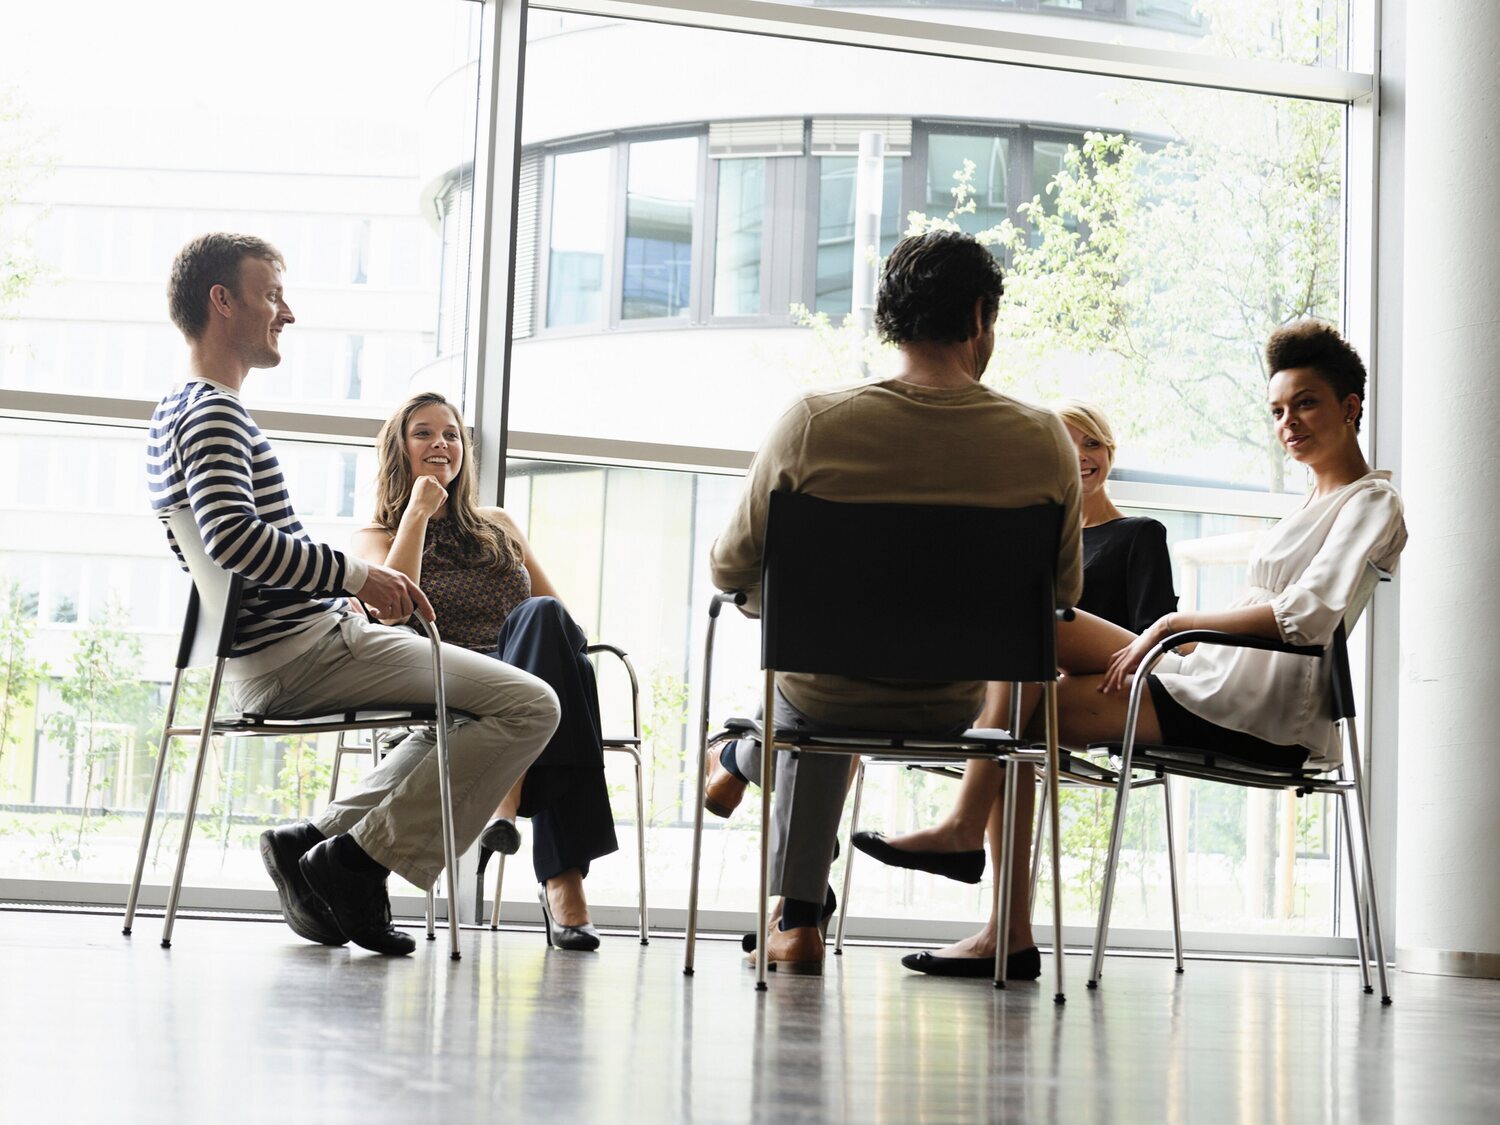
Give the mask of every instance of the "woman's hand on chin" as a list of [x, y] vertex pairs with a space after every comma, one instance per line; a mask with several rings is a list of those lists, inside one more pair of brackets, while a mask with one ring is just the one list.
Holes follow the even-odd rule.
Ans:
[[417, 476], [414, 481], [412, 493], [407, 505], [407, 511], [422, 518], [430, 518], [438, 512], [448, 500], [448, 492], [441, 482], [430, 476]]
[[1126, 687], [1130, 676], [1137, 669], [1148, 652], [1163, 639], [1175, 631], [1172, 625], [1173, 614], [1167, 614], [1158, 619], [1129, 645], [1116, 651], [1111, 657], [1099, 689], [1103, 693], [1118, 692]]

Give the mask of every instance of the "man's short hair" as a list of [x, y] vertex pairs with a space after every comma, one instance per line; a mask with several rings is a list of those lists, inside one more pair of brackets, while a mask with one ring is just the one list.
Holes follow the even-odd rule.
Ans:
[[168, 284], [169, 311], [172, 321], [189, 341], [196, 340], [208, 323], [209, 292], [214, 285], [222, 284], [236, 293], [241, 263], [245, 258], [261, 258], [285, 269], [283, 256], [272, 244], [256, 236], [219, 232], [197, 236], [185, 245], [174, 260]]
[[1366, 369], [1359, 355], [1332, 325], [1315, 319], [1303, 319], [1274, 330], [1267, 343], [1265, 353], [1267, 375], [1298, 368], [1311, 368], [1326, 382], [1340, 402], [1353, 393], [1363, 404], [1367, 376]]
[[897, 345], [916, 342], [961, 343], [975, 335], [973, 316], [976, 301], [982, 302], [983, 321], [986, 325], [994, 319], [1003, 289], [1001, 268], [992, 254], [968, 234], [952, 231], [936, 231], [908, 237], [897, 244], [886, 263], [878, 294], [875, 322], [882, 338]]

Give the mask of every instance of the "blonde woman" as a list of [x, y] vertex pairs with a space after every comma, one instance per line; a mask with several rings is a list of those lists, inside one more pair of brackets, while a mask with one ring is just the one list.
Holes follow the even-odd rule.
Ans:
[[1148, 517], [1127, 517], [1115, 506], [1104, 487], [1113, 467], [1116, 444], [1109, 422], [1098, 408], [1075, 399], [1063, 403], [1057, 410], [1079, 454], [1082, 497], [1082, 544], [1085, 587], [1078, 608], [1137, 633], [1178, 607], [1164, 525]]
[[528, 771], [504, 799], [480, 837], [480, 874], [494, 851], [513, 855], [521, 843], [515, 817], [530, 816], [533, 824], [533, 860], [549, 945], [572, 950], [597, 950], [600, 938], [590, 921], [583, 883], [591, 861], [618, 849], [604, 777], [598, 699], [592, 665], [583, 653], [588, 638], [568, 614], [518, 526], [502, 508], [477, 506], [474, 461], [466, 454], [464, 425], [457, 409], [441, 395], [423, 392], [408, 400], [384, 425], [378, 439], [378, 481], [374, 523], [355, 534], [353, 548], [362, 558], [400, 571], [421, 587], [433, 606], [444, 640], [517, 666], [543, 679], [557, 692], [563, 715], [558, 730]]

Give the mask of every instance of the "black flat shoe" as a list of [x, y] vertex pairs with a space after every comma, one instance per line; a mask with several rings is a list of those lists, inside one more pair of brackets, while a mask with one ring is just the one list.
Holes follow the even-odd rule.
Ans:
[[[826, 943], [830, 921], [837, 909], [837, 899], [833, 889], [830, 885], [827, 889], [820, 924], [821, 931]], [[757, 935], [753, 932], [742, 934], [742, 951], [749, 953], [753, 952], [758, 948]]]
[[324, 838], [309, 821], [267, 830], [260, 835], [260, 852], [263, 863], [277, 890], [285, 921], [294, 932], [306, 940], [331, 946], [342, 946], [349, 940], [341, 931], [330, 909], [308, 884], [298, 866], [300, 858]]
[[[995, 956], [980, 958], [961, 958], [939, 957], [925, 951], [907, 955], [902, 958], [902, 965], [908, 969], [934, 976], [993, 979], [995, 972]], [[1024, 981], [1036, 980], [1041, 974], [1040, 951], [1035, 947], [1008, 954], [1005, 980]]]
[[985, 854], [983, 850], [945, 853], [909, 851], [894, 848], [881, 833], [862, 831], [852, 835], [851, 841], [857, 849], [888, 865], [940, 875], [968, 884], [978, 884], [981, 880], [985, 865]]
[[590, 922], [580, 926], [563, 926], [556, 922], [553, 917], [547, 895], [545, 883], [538, 883], [538, 895], [544, 919], [547, 940], [549, 947], [575, 951], [596, 951], [600, 945], [600, 937], [594, 926]]
[[298, 861], [299, 870], [313, 891], [328, 905], [339, 928], [348, 939], [363, 948], [386, 955], [409, 955], [416, 949], [414, 938], [393, 928], [385, 876], [352, 870], [337, 857], [332, 846], [335, 837], [313, 846]]

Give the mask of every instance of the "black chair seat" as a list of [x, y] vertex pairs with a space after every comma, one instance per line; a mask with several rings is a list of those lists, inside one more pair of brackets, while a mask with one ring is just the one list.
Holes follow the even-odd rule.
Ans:
[[[435, 706], [374, 705], [354, 710], [335, 712], [298, 713], [269, 716], [247, 713], [231, 719], [215, 720], [214, 727], [216, 732], [229, 733], [242, 732], [253, 728], [273, 729], [342, 724], [384, 723], [398, 725], [433, 723], [436, 718]], [[475, 715], [449, 707], [450, 718], [473, 720]]]
[[[814, 745], [845, 745], [875, 753], [887, 749], [894, 752], [932, 750], [969, 750], [981, 753], [992, 750], [998, 752], [1028, 745], [1024, 741], [1013, 738], [1005, 731], [975, 728], [965, 731], [949, 739], [935, 738], [931, 734], [879, 731], [851, 728], [820, 728], [816, 731], [800, 726], [776, 728], [775, 736], [778, 743], [795, 747], [806, 747]], [[722, 729], [726, 734], [760, 739], [761, 723], [757, 719], [738, 717], [725, 721]]]
[[[1250, 776], [1270, 781], [1280, 779], [1291, 785], [1320, 778], [1327, 771], [1317, 768], [1289, 768], [1275, 766], [1251, 755], [1215, 750], [1136, 742], [1132, 760], [1132, 766], [1169, 770], [1181, 768]], [[1124, 749], [1121, 742], [1090, 744], [1089, 751], [1119, 757]]]

